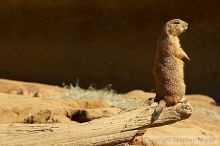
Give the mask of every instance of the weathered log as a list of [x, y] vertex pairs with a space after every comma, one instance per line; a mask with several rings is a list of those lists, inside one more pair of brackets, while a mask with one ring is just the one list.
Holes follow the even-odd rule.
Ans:
[[165, 108], [161, 114], [158, 120], [151, 124], [150, 118], [155, 106], [148, 106], [116, 115], [111, 117], [97, 119], [90, 122], [83, 123], [79, 125], [65, 125], [61, 124], [57, 125], [40, 125], [18, 124], [2, 124], [0, 127], [0, 145], [6, 145], [10, 146], [19, 145], [74, 145], [78, 146], [93, 145], [118, 145], [124, 143], [128, 143], [133, 140], [135, 136], [144, 134], [145, 130], [148, 128], [154, 127], [161, 126], [174, 123], [178, 121], [183, 120], [189, 117], [192, 113], [192, 107], [189, 102], [184, 102], [176, 105], [176, 106]]

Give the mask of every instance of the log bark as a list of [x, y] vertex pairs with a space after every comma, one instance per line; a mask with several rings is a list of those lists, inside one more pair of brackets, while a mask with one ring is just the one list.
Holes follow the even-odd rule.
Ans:
[[155, 105], [147, 106], [106, 118], [102, 118], [98, 119], [78, 125], [65, 125], [57, 124], [43, 125], [13, 124], [2, 124], [0, 127], [0, 145], [6, 145], [10, 146], [19, 145], [71, 145], [82, 146], [89, 145], [93, 146], [104, 145], [118, 145], [132, 141], [135, 136], [144, 134], [145, 130], [149, 128], [175, 123], [175, 122], [189, 118], [192, 113], [192, 107], [189, 102], [184, 102], [176, 105], [177, 106], [169, 107], [165, 108], [161, 114], [158, 120], [153, 123], [150, 122], [152, 112], [154, 111]]

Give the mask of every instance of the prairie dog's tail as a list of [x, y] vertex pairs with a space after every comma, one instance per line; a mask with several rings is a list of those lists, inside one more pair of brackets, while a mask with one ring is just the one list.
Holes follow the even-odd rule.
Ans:
[[157, 106], [151, 116], [151, 123], [152, 123], [159, 118], [160, 115], [163, 109], [166, 105], [166, 101], [164, 100], [160, 100]]

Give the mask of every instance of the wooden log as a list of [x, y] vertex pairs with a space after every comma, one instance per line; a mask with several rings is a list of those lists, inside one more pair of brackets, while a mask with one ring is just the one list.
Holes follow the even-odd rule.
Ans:
[[89, 145], [93, 146], [104, 145], [118, 145], [132, 141], [135, 136], [144, 134], [145, 130], [148, 128], [154, 127], [161, 126], [174, 123], [178, 121], [183, 120], [189, 117], [192, 113], [192, 107], [189, 102], [184, 102], [176, 105], [177, 106], [169, 107], [165, 108], [158, 119], [153, 123], [150, 122], [152, 112], [154, 111], [155, 105], [147, 106], [106, 118], [102, 118], [98, 119], [78, 125], [65, 125], [61, 124], [51, 125], [39, 125], [17, 124], [2, 124], [0, 127], [0, 145], [14, 146], [15, 145], [68, 145], [85, 146]]

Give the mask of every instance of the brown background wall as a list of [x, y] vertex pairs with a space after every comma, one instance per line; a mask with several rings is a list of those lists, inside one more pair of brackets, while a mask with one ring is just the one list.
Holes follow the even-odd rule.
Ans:
[[80, 85], [87, 88], [91, 83], [95, 83], [99, 89], [112, 82], [114, 89], [121, 91], [127, 91], [133, 89], [143, 89], [148, 91], [154, 88], [152, 72], [153, 61], [157, 38], [164, 23], [168, 20], [174, 18], [180, 18], [190, 23], [190, 28], [181, 38], [183, 47], [191, 59], [191, 61], [186, 63], [186, 81], [188, 93], [203, 93], [217, 97], [220, 95], [220, 16], [218, 0], [192, 0], [179, 1], [173, 0], [85, 0], [6, 0], [1, 2], [0, 9], [0, 77], [5, 78], [54, 84], [71, 83], [75, 83], [77, 78], [80, 80]]

